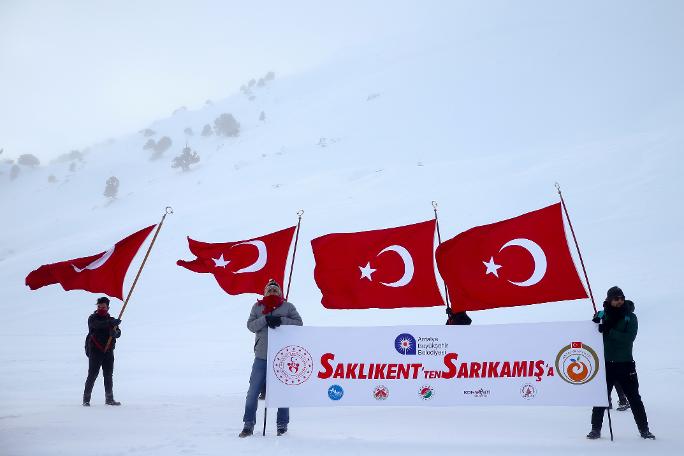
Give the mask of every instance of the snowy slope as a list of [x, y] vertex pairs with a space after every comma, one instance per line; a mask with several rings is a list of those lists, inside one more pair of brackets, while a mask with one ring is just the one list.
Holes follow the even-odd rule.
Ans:
[[[579, 62], [605, 71], [577, 78], [577, 62], [558, 50], [559, 37], [528, 48], [535, 33], [517, 30], [512, 34], [494, 32], [468, 40], [437, 35], [379, 44], [335, 58], [315, 70], [255, 89], [253, 102], [241, 94], [151, 123], [156, 138], [171, 136], [174, 146], [155, 162], [142, 147], [147, 138], [137, 132], [91, 148], [72, 173], [67, 162], [42, 166], [10, 181], [6, 164], [0, 177], [0, 284], [0, 455], [253, 454], [278, 451], [287, 454], [394, 454], [403, 450], [434, 454], [449, 451], [490, 454], [590, 454], [604, 452], [678, 454], [684, 447], [677, 420], [684, 401], [677, 392], [684, 373], [681, 351], [682, 240], [681, 185], [684, 110], [681, 66], [664, 57], [655, 74], [629, 73], [634, 61], [594, 57]], [[635, 302], [641, 325], [635, 351], [645, 403], [657, 442], [641, 442], [629, 412], [613, 414], [617, 442], [586, 442], [590, 410], [567, 408], [350, 408], [292, 410], [291, 432], [284, 438], [238, 440], [251, 359], [252, 336], [243, 325], [255, 296], [227, 296], [208, 275], [196, 275], [175, 265], [176, 259], [191, 259], [184, 236], [216, 242], [249, 238], [294, 224], [298, 209], [305, 209], [291, 297], [308, 325], [443, 324], [443, 309], [332, 311], [322, 308], [314, 279], [310, 239], [325, 233], [380, 228], [426, 220], [432, 216], [431, 200], [439, 201], [442, 236], [446, 239], [465, 229], [520, 214], [556, 202], [555, 181], [562, 183], [596, 295], [601, 298], [608, 287], [618, 283]], [[40, 264], [92, 254], [141, 227], [158, 221], [166, 204], [173, 207], [123, 320], [124, 335], [116, 350], [115, 394], [125, 405], [115, 410], [100, 405], [101, 381], [96, 386], [92, 409], [79, 407], [87, 364], [81, 349], [87, 315], [92, 311], [93, 295], [52, 286], [31, 293], [23, 284], [25, 275]], [[585, 300], [473, 313], [474, 324], [589, 319], [592, 305]], [[231, 112], [242, 125], [239, 138], [200, 137], [199, 131], [223, 112]], [[201, 163], [185, 174], [169, 166], [186, 141], [201, 155]], [[122, 181], [118, 199], [110, 204], [102, 194], [106, 179], [114, 174]], [[612, 76], [625, 69], [619, 84]], [[182, 131], [191, 126], [192, 138]]]

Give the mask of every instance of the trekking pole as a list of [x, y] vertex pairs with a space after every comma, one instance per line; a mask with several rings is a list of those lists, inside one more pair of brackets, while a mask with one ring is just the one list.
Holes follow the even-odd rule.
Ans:
[[613, 433], [611, 416], [610, 411], [610, 396], [609, 399], [609, 406], [607, 409], [608, 418], [609, 428], [610, 432], [611, 442], [614, 441], [614, 437]]
[[[160, 230], [167, 215], [173, 214], [173, 209], [169, 206], [167, 206], [164, 213], [162, 218], [156, 229], [155, 233], [146, 253], [129, 292], [127, 296], [123, 306], [119, 314], [118, 319], [120, 320], [125, 310], [147, 260], [156, 240]], [[112, 340], [112, 336], [110, 335], [104, 350], [106, 352], [110, 345]]]
[[267, 419], [267, 409], [265, 406], [264, 410], [264, 414], [263, 429], [262, 436], [265, 436], [266, 427]]
[[593, 308], [595, 314], [597, 310], [590, 283], [581, 252], [573, 227], [565, 202], [562, 194], [560, 186], [558, 182], [556, 182], [555, 185], [560, 198], [562, 207], [569, 225], [572, 235], [579, 257], [588, 289]]

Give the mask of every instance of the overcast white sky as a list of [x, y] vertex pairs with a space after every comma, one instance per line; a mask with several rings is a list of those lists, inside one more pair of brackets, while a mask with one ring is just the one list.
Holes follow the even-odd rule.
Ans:
[[[280, 76], [292, 75], [333, 59], [338, 52], [388, 40], [410, 43], [413, 35], [457, 33], [455, 41], [472, 42], [475, 35], [498, 34], [497, 39], [481, 46], [493, 58], [508, 51], [504, 43], [529, 32], [543, 28], [559, 31], [539, 34], [547, 37], [539, 46], [562, 47], [571, 62], [565, 62], [579, 77], [599, 73], [609, 86], [630, 83], [656, 93], [659, 105], [681, 107], [684, 63], [684, 0], [615, 0], [562, 2], [493, 0], [487, 1], [358, 1], [181, 1], [0, 0], [0, 146], [8, 158], [31, 152], [44, 159], [146, 127], [152, 121], [169, 115], [178, 106], [198, 107], [207, 99], [223, 98], [235, 92], [244, 81], [273, 69]], [[598, 43], [612, 52], [603, 56], [587, 43]], [[651, 97], [651, 92], [638, 94], [634, 97]], [[605, 89], [588, 87], [588, 91]]]

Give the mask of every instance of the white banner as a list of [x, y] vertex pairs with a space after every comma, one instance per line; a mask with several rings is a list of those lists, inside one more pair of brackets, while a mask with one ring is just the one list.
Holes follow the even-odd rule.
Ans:
[[593, 322], [557, 322], [543, 323], [478, 326], [320, 327], [283, 326], [269, 330], [268, 345], [266, 407], [336, 406], [355, 405], [371, 406], [536, 405], [607, 406], [607, 399], [602, 338]]

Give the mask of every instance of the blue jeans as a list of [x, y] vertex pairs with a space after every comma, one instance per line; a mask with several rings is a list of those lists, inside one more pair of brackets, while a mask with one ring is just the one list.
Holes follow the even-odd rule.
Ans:
[[[246, 398], [245, 409], [243, 420], [245, 427], [249, 427], [253, 428], [256, 422], [256, 413], [258, 405], [258, 397], [260, 392], [265, 388], [266, 378], [266, 359], [255, 358], [252, 368], [249, 383], [249, 387]], [[289, 408], [278, 408], [276, 423], [278, 428], [287, 428], [289, 421]]]

